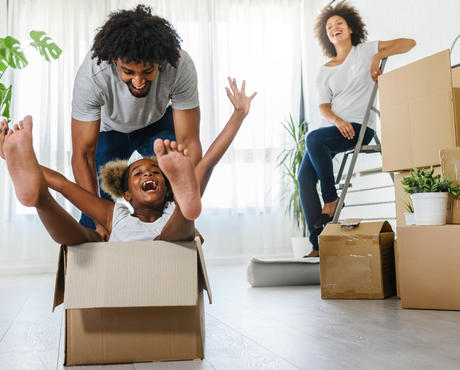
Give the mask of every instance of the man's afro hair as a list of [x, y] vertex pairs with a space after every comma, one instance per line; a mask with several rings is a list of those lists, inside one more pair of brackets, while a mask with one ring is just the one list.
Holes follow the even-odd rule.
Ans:
[[180, 54], [181, 44], [181, 39], [171, 24], [166, 20], [158, 16], [152, 15], [151, 8], [140, 3], [134, 10], [121, 10], [113, 12], [109, 15], [109, 18], [103, 26], [99, 28], [94, 40], [92, 51], [92, 57], [97, 59], [97, 65], [104, 61], [110, 64], [120, 59], [127, 62], [159, 64], [167, 62], [176, 68]]

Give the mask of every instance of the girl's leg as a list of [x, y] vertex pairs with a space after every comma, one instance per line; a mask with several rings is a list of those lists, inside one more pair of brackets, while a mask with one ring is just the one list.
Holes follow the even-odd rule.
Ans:
[[12, 179], [18, 199], [21, 203], [27, 206], [36, 208], [39, 216], [50, 235], [57, 243], [69, 245], [92, 241], [101, 241], [100, 236], [94, 231], [87, 229], [82, 226], [60, 206], [50, 194], [48, 190], [48, 186], [40, 168], [33, 149], [32, 140], [32, 118], [28, 115], [24, 120], [14, 127], [14, 134], [11, 129], [5, 139], [4, 146], [5, 157], [7, 164], [8, 170]]
[[318, 193], [317, 188], [318, 177], [307, 152], [305, 154], [301, 164], [298, 177], [300, 198], [303, 211], [309, 232], [309, 239], [313, 247], [313, 251], [319, 251], [318, 241], [318, 237], [322, 230], [322, 228], [318, 229], [314, 227], [317, 220], [321, 213], [321, 204]]
[[[157, 139], [154, 143], [154, 150], [158, 160], [159, 166], [162, 171], [168, 179], [171, 185], [173, 191], [176, 204], [176, 208], [157, 239], [163, 240], [174, 241], [193, 240], [195, 235], [195, 231], [193, 219], [197, 218], [201, 210], [201, 199], [198, 184], [196, 179], [194, 167], [190, 158], [184, 152], [184, 148], [176, 143], [168, 140]], [[185, 213], [189, 217], [184, 217]]]

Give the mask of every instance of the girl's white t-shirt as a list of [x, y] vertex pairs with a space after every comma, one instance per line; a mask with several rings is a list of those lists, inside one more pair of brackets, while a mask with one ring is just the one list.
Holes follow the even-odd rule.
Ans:
[[[378, 52], [378, 41], [371, 41], [353, 46], [343, 63], [336, 66], [321, 66], [317, 80], [317, 87], [319, 104], [330, 103], [332, 112], [333, 112], [345, 121], [359, 123], [363, 122], [366, 110], [374, 83], [370, 74], [370, 69], [372, 61], [372, 57]], [[371, 112], [367, 126], [375, 130], [376, 122], [375, 112]], [[321, 123], [321, 127], [333, 126], [332, 123], [323, 118]]]
[[160, 234], [173, 212], [175, 208], [174, 202], [167, 202], [165, 205], [162, 216], [153, 222], [151, 223], [142, 221], [138, 218], [131, 215], [128, 207], [124, 204], [117, 201], [114, 208], [112, 224], [112, 230], [109, 241], [149, 241], [153, 240]]

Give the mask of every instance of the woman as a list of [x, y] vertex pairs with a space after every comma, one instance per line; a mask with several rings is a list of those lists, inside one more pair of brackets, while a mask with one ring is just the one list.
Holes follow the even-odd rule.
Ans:
[[[332, 160], [336, 154], [352, 149], [356, 144], [359, 132], [374, 83], [381, 73], [379, 67], [381, 59], [396, 54], [405, 53], [415, 46], [415, 41], [411, 39], [398, 39], [387, 41], [366, 42], [367, 32], [364, 23], [355, 8], [342, 1], [334, 7], [328, 6], [323, 9], [316, 22], [315, 33], [326, 56], [332, 58], [320, 69], [317, 81], [317, 87], [319, 99], [319, 108], [323, 118], [322, 127], [309, 133], [306, 140], [306, 150], [299, 173], [300, 197], [313, 249], [306, 257], [319, 257], [318, 236], [326, 224], [332, 220], [338, 201], [337, 193], [335, 187]], [[375, 114], [371, 114], [363, 141], [365, 146], [373, 139], [375, 127]], [[320, 181], [321, 191], [324, 204], [322, 208], [317, 190], [317, 181]]]

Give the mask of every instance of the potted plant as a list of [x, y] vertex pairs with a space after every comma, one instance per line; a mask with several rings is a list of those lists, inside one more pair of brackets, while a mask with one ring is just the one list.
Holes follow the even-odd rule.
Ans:
[[460, 188], [452, 183], [451, 178], [441, 178], [440, 174], [433, 176], [434, 170], [432, 166], [429, 170], [418, 169], [416, 168], [412, 169], [409, 177], [404, 177], [401, 181], [404, 186], [404, 190], [411, 195], [415, 215], [416, 225], [444, 225], [446, 222], [448, 193], [455, 197], [460, 193]]
[[415, 215], [413, 205], [411, 198], [408, 198], [404, 203], [405, 210], [404, 215], [405, 219], [405, 223], [407, 226], [416, 224], [415, 219]]
[[282, 122], [282, 126], [288, 135], [291, 145], [279, 154], [278, 159], [277, 167], [281, 167], [288, 181], [288, 185], [282, 195], [287, 202], [286, 211], [301, 232], [302, 237], [292, 237], [291, 241], [295, 257], [301, 257], [307, 254], [310, 248], [309, 242], [306, 237], [306, 224], [300, 200], [299, 187], [297, 178], [305, 151], [305, 140], [308, 129], [308, 122], [296, 123], [290, 114], [288, 119]]
[[[4, 38], [0, 38], [0, 81], [8, 67], [15, 69], [23, 69], [28, 65], [28, 61], [26, 57], [19, 41], [9, 35]], [[58, 45], [52, 42], [51, 39], [45, 32], [32, 30], [30, 33], [31, 41], [26, 48], [31, 46], [37, 50], [40, 55], [44, 57], [46, 61], [50, 62], [51, 58], [58, 59], [62, 52]], [[5, 117], [9, 123], [11, 117], [10, 110], [10, 106], [12, 95], [12, 85], [6, 86], [2, 83], [0, 83], [0, 117]]]

